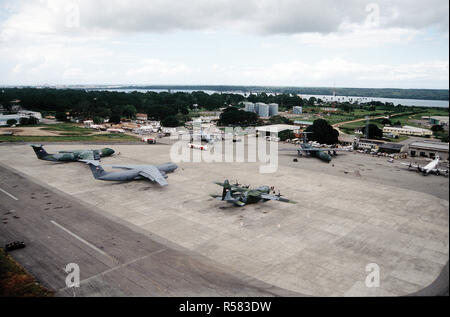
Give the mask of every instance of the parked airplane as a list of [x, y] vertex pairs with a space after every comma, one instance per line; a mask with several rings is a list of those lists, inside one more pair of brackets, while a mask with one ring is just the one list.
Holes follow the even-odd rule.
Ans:
[[190, 142], [192, 143], [195, 141], [205, 142], [210, 143], [210, 144], [215, 142], [216, 140], [223, 139], [223, 138], [222, 134], [218, 133], [207, 133], [203, 131], [200, 131], [200, 133], [191, 133], [190, 136]]
[[306, 155], [307, 156], [319, 158], [319, 159], [328, 163], [332, 160], [332, 157], [337, 155], [337, 151], [343, 151], [343, 150], [347, 151], [346, 149], [330, 148], [323, 148], [315, 147], [307, 142], [307, 134], [313, 132], [302, 132], [303, 138], [299, 148], [295, 149], [293, 148], [288, 148], [280, 149], [280, 151], [297, 151], [298, 156], [302, 156]]
[[105, 148], [94, 150], [80, 150], [64, 151], [60, 151], [55, 154], [50, 154], [46, 152], [42, 145], [31, 145], [38, 158], [38, 159], [57, 162], [72, 162], [86, 160], [100, 160], [101, 157], [109, 156], [113, 154], [115, 151], [109, 148]]
[[297, 202], [284, 198], [282, 198], [280, 192], [278, 195], [274, 195], [270, 194], [271, 188], [268, 186], [262, 186], [255, 189], [250, 189], [249, 186], [239, 186], [239, 184], [231, 185], [227, 179], [223, 183], [217, 182], [215, 184], [222, 186], [223, 190], [222, 195], [216, 195], [212, 194], [210, 196], [219, 200], [228, 202], [240, 207], [242, 207], [248, 204], [252, 204], [260, 202], [260, 201], [265, 202], [272, 200], [295, 204]]
[[407, 168], [410, 169], [415, 169], [419, 172], [422, 172], [425, 176], [431, 173], [433, 173], [437, 175], [443, 175], [448, 177], [449, 175], [449, 170], [441, 169], [438, 168], [439, 163], [440, 159], [438, 155], [433, 161], [422, 167], [420, 165], [413, 163], [400, 163], [409, 167]]
[[100, 166], [98, 162], [86, 160], [85, 162], [89, 165], [95, 179], [99, 180], [108, 181], [130, 181], [142, 179], [147, 179], [153, 182], [157, 182], [160, 186], [167, 186], [168, 184], [166, 180], [167, 176], [166, 173], [172, 172], [178, 168], [177, 164], [172, 163], [168, 163], [161, 165], [124, 165], [112, 166], [112, 168], [122, 169], [126, 170], [119, 172], [107, 172]]

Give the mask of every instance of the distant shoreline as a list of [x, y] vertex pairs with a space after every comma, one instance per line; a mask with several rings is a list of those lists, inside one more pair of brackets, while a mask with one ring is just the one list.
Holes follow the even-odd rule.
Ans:
[[157, 90], [194, 91], [207, 91], [221, 93], [283, 93], [330, 96], [335, 92], [337, 97], [345, 97], [349, 96], [363, 98], [409, 99], [414, 100], [430, 100], [449, 101], [449, 89], [413, 89], [391, 88], [377, 88], [319, 87], [302, 87], [262, 86], [244, 86], [222, 85], [68, 85], [54, 86], [50, 85], [40, 86], [27, 86], [4, 86], [0, 88], [45, 88], [68, 89], [105, 90]]

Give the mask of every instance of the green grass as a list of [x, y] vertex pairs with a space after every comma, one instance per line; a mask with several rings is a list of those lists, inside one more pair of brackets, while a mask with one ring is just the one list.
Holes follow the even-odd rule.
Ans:
[[69, 132], [70, 134], [71, 135], [88, 135], [92, 134], [92, 130], [87, 129], [83, 127], [72, 125], [74, 124], [62, 123], [57, 123], [59, 124], [46, 125], [40, 129], [43, 130], [61, 132], [65, 132], [65, 133], [61, 135], [68, 135]]
[[0, 247], [0, 297], [50, 297], [54, 294], [40, 284], [29, 274], [10, 256]]
[[92, 142], [122, 142], [139, 141], [140, 138], [124, 134], [98, 134], [96, 135], [81, 135], [47, 136], [18, 136], [0, 135], [0, 142]]

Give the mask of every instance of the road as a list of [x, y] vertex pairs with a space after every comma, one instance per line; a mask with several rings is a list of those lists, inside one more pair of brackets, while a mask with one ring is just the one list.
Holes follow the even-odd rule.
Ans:
[[[351, 123], [364, 121], [368, 119], [365, 118], [361, 118], [359, 119], [351, 120], [349, 121], [339, 122], [332, 125], [334, 129], [335, 129], [341, 134], [345, 134], [339, 128], [340, 126]], [[386, 117], [386, 115], [382, 115], [384, 116], [371, 117], [369, 118], [370, 120], [374, 120], [381, 119]], [[405, 114], [403, 113], [396, 113], [398, 114], [394, 114], [390, 115], [391, 118], [396, 116], [400, 116]]]
[[[299, 296], [300, 294], [281, 289], [229, 269], [220, 264], [188, 250], [182, 248], [154, 235], [145, 233], [133, 225], [106, 214], [92, 206], [83, 203], [71, 196], [29, 178], [0, 164], [0, 213], [2, 220], [0, 224], [0, 241], [2, 245], [17, 240], [26, 242], [26, 248], [12, 251], [11, 255], [30, 273], [45, 286], [55, 291], [56, 296]], [[67, 288], [65, 266], [70, 263], [76, 263], [80, 269], [80, 288]]]

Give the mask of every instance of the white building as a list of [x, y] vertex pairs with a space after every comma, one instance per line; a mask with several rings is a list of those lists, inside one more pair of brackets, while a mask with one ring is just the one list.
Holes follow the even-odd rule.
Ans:
[[439, 142], [424, 141], [422, 142], [414, 142], [409, 145], [409, 155], [412, 157], [417, 157], [415, 156], [434, 158], [438, 156], [443, 160], [449, 160], [449, 143]]
[[431, 130], [414, 127], [410, 126], [396, 127], [389, 126], [385, 126], [383, 129], [383, 133], [389, 133], [397, 135], [401, 135], [420, 136], [431, 136], [434, 134]]
[[302, 114], [302, 107], [300, 106], [295, 106], [297, 107], [293, 107], [293, 114]]
[[39, 120], [43, 119], [41, 114], [42, 113], [25, 110], [21, 111], [20, 111], [15, 114], [11, 114], [3, 115], [5, 114], [0, 114], [0, 126], [8, 126], [7, 121], [10, 120], [16, 120], [18, 125], [19, 123], [20, 125], [20, 119], [23, 118], [28, 118], [33, 117]]
[[42, 116], [40, 112], [31, 111], [27, 110], [22, 110], [18, 112], [18, 113], [29, 118], [29, 117], [33, 117], [39, 120], [43, 119], [42, 118]]

